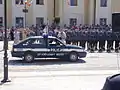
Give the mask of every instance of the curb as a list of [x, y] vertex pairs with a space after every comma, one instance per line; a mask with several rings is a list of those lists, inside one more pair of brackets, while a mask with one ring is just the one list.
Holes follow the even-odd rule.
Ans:
[[97, 70], [99, 71], [92, 70], [88, 70], [86, 71], [48, 71], [34, 72], [9, 72], [9, 76], [12, 77], [24, 77], [22, 78], [27, 77], [46, 77], [61, 76], [97, 76], [112, 75], [117, 74], [120, 72], [117, 70]]

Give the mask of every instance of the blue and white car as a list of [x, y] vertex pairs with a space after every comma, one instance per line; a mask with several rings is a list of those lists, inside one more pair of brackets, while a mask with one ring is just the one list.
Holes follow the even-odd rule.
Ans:
[[23, 60], [25, 60], [27, 62], [31, 62], [35, 60], [35, 58], [59, 58], [72, 61], [73, 62], [78, 61], [78, 58], [82, 58], [86, 57], [87, 53], [83, 47], [74, 45], [68, 45], [63, 43], [62, 41], [55, 37], [51, 36], [43, 37], [45, 36], [32, 36], [34, 37], [30, 37], [22, 41], [17, 44], [13, 44], [13, 47], [11, 53], [13, 57], [17, 57], [24, 58]]

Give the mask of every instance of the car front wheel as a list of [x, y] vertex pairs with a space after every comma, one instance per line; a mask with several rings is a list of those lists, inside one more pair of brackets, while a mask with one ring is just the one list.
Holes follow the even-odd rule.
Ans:
[[34, 62], [34, 55], [31, 53], [25, 53], [24, 57], [24, 61], [28, 63], [32, 62], [33, 60]]
[[71, 52], [69, 56], [69, 60], [72, 62], [74, 62], [78, 61], [78, 54], [75, 52]]

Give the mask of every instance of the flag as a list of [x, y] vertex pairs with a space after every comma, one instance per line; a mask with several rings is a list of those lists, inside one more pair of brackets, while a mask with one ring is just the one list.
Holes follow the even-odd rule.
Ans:
[[33, 0], [31, 0], [27, 5], [30, 7], [33, 2]]
[[28, 7], [32, 5], [31, 4], [33, 3], [33, 0], [26, 0], [25, 3]]

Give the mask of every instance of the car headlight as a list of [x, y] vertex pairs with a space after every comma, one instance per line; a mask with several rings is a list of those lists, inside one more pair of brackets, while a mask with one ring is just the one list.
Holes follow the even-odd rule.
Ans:
[[17, 51], [18, 50], [14, 48], [13, 51]]

